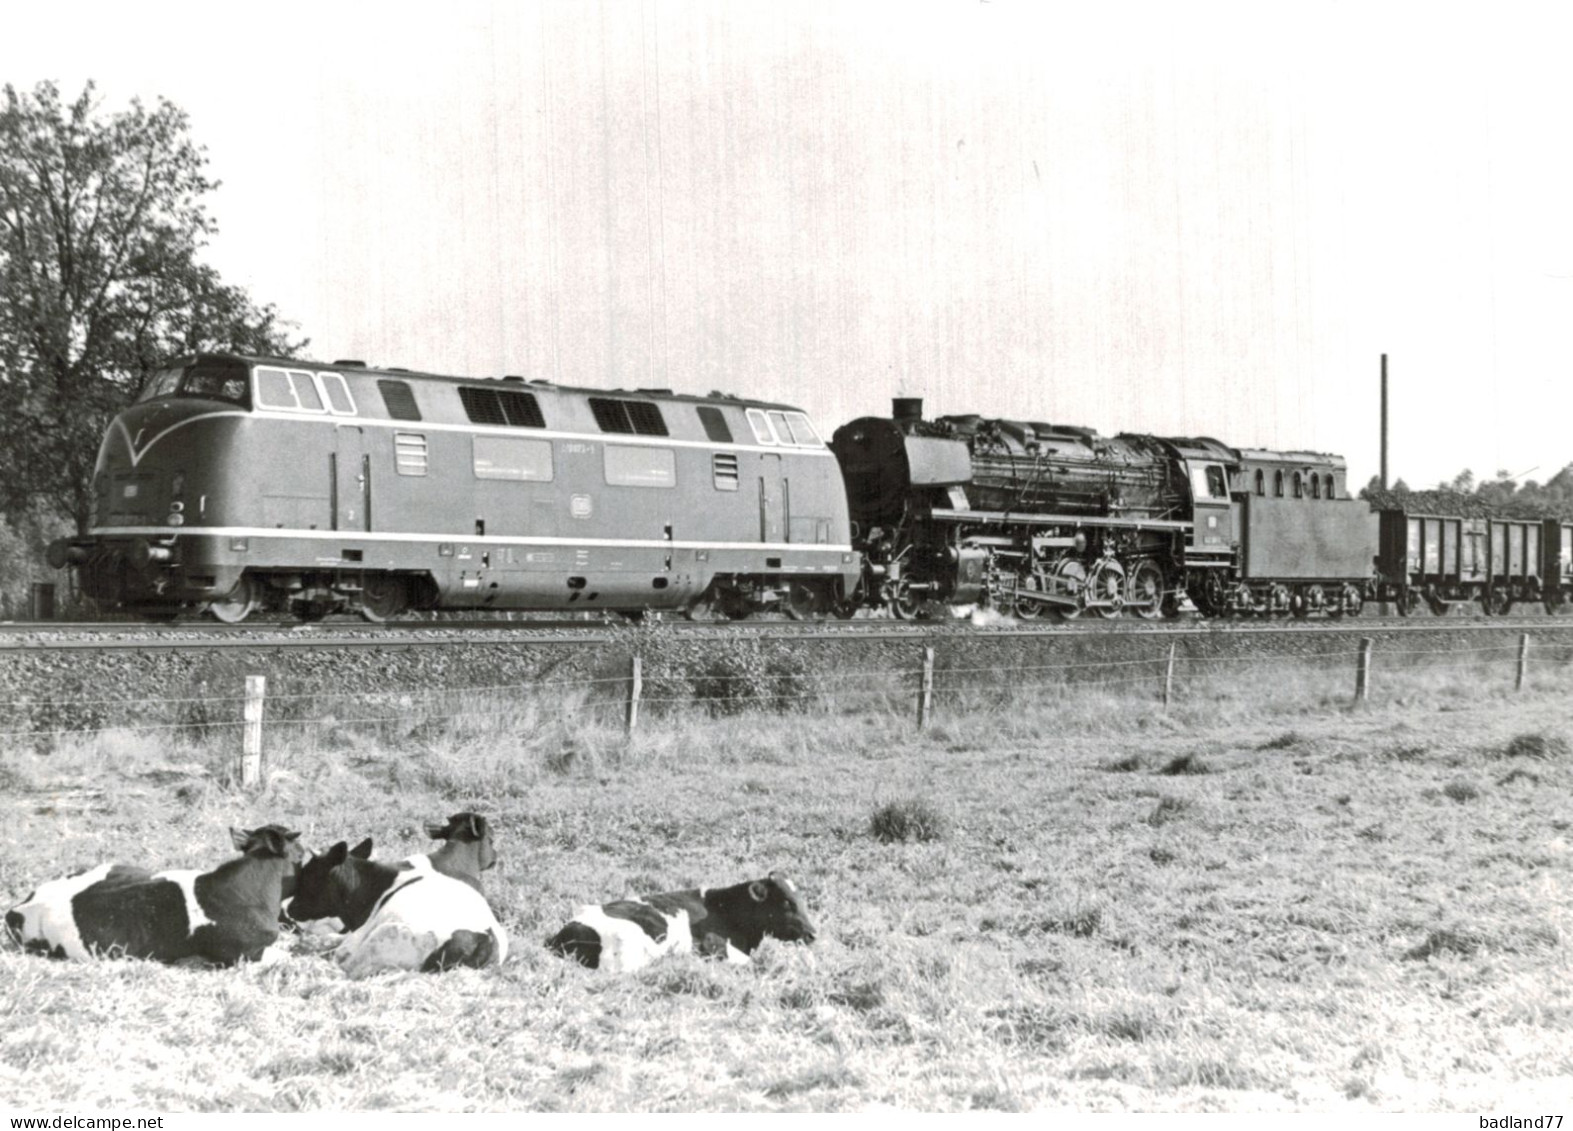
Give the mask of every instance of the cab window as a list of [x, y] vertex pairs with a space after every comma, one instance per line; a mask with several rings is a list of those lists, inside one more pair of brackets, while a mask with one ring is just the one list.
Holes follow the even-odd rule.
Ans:
[[1193, 494], [1196, 499], [1226, 499], [1228, 495], [1224, 469], [1219, 465], [1210, 464], [1191, 467]]

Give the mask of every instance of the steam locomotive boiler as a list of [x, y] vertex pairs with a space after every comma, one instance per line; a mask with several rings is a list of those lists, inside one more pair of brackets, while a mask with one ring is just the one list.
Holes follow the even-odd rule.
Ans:
[[891, 419], [863, 417], [838, 429], [831, 442], [846, 481], [855, 548], [863, 554], [865, 603], [886, 606], [898, 617], [917, 616], [929, 603], [987, 604], [1027, 619], [1043, 614], [1158, 617], [1196, 608], [1207, 615], [1359, 612], [1370, 577], [1376, 535], [1368, 507], [1344, 494], [1342, 459], [1319, 454], [1238, 450], [1209, 438], [1169, 438], [1132, 434], [1104, 437], [1086, 428], [965, 416], [923, 420], [921, 400], [896, 399]]

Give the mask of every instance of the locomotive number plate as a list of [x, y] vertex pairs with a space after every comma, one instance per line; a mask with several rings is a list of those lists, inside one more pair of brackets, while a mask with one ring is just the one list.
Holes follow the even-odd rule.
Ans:
[[587, 495], [572, 495], [570, 502], [570, 510], [571, 516], [577, 519], [589, 518], [593, 511], [593, 505], [591, 497]]

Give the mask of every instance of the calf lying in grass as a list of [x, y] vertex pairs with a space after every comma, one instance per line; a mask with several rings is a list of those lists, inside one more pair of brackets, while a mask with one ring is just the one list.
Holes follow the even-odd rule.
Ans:
[[431, 859], [421, 854], [397, 866], [371, 861], [372, 842], [369, 837], [351, 850], [343, 840], [305, 864], [288, 911], [292, 918], [302, 921], [338, 917], [348, 932], [334, 953], [347, 976], [357, 979], [387, 970], [441, 971], [460, 966], [483, 967], [504, 961], [507, 951], [507, 935], [483, 895], [468, 883], [434, 870]]
[[305, 854], [295, 833], [275, 824], [252, 830], [231, 829], [232, 841], [242, 854], [210, 871], [172, 870], [156, 873], [125, 864], [108, 864], [42, 885], [5, 915], [7, 933], [28, 950], [81, 961], [95, 956], [145, 958], [163, 962], [229, 966], [242, 960], [274, 962], [282, 953], [272, 945], [278, 940], [280, 905], [293, 888]]
[[725, 888], [707, 888], [670, 892], [578, 908], [572, 920], [546, 943], [547, 948], [590, 967], [616, 972], [641, 968], [662, 955], [692, 953], [724, 957], [729, 961], [745, 962], [767, 935], [786, 941], [812, 942], [816, 934], [794, 884], [776, 871], [767, 877]]

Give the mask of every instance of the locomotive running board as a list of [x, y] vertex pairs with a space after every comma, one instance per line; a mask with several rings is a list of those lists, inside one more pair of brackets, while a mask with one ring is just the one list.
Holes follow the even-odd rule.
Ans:
[[1183, 532], [1192, 531], [1194, 523], [1182, 520], [1126, 519], [1104, 516], [1094, 517], [1070, 515], [1033, 515], [938, 508], [929, 510], [930, 517], [936, 521], [1000, 524], [1010, 523], [1032, 526], [1057, 525], [1073, 525], [1089, 527], [1110, 527]]

